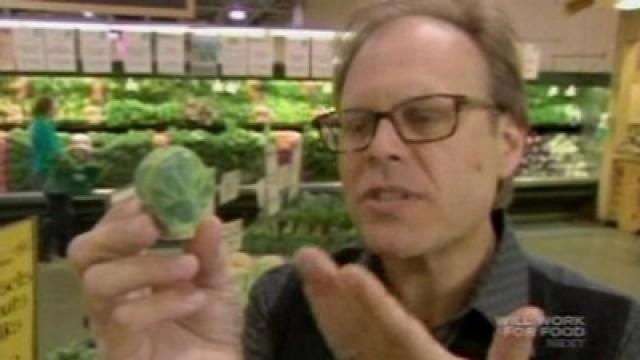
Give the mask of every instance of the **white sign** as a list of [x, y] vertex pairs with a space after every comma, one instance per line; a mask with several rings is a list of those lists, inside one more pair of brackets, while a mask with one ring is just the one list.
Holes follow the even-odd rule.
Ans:
[[521, 45], [522, 67], [523, 65], [522, 73], [525, 80], [533, 80], [538, 78], [540, 70], [540, 66], [542, 57], [541, 50], [538, 46], [532, 43], [525, 43]]
[[156, 34], [156, 57], [158, 72], [162, 74], [174, 74], [181, 75], [185, 73], [185, 39], [183, 34]]
[[241, 250], [243, 242], [244, 234], [244, 224], [242, 220], [237, 220], [231, 222], [222, 224], [222, 236], [223, 242], [227, 244], [228, 248], [233, 251], [237, 251]]
[[266, 209], [267, 215], [272, 216], [276, 214], [281, 210], [282, 200], [281, 194], [281, 190], [276, 177], [267, 177], [266, 180], [265, 190], [266, 194]]
[[272, 36], [268, 36], [264, 37], [252, 37], [248, 38], [249, 46], [249, 75], [258, 76], [273, 76], [274, 54], [274, 42]]
[[222, 74], [226, 76], [246, 76], [248, 72], [248, 45], [247, 38], [243, 37], [234, 37], [226, 36], [221, 38], [222, 48], [221, 58]]
[[111, 41], [109, 38], [107, 31], [82, 31], [80, 34], [80, 51], [83, 71], [86, 73], [110, 73], [113, 69], [113, 65]]
[[290, 188], [292, 178], [291, 173], [292, 166], [289, 164], [283, 166], [279, 167], [278, 172], [278, 180], [279, 188], [282, 190], [286, 190]]
[[299, 77], [304, 78], [309, 77], [310, 67], [310, 40], [307, 38], [295, 38], [291, 37], [286, 39], [285, 60], [285, 73], [287, 77]]
[[8, 29], [0, 29], [0, 71], [11, 71], [15, 70], [14, 52], [14, 48], [13, 33]]
[[299, 140], [296, 144], [293, 149], [292, 159], [291, 166], [291, 179], [289, 191], [289, 200], [293, 199], [299, 194], [300, 188], [300, 181], [302, 169], [303, 151], [303, 139], [301, 136]]
[[45, 33], [45, 37], [47, 64], [47, 68], [49, 71], [72, 72], [77, 72], [77, 63], [75, 30], [70, 30], [48, 29]]
[[265, 146], [265, 163], [266, 169], [265, 167], [266, 176], [269, 177], [273, 176], [277, 176], [278, 168], [278, 151], [276, 145], [270, 142]]
[[17, 28], [13, 30], [15, 48], [15, 52], [17, 69], [21, 71], [45, 71], [47, 68], [45, 52], [44, 35], [45, 29], [23, 28]]
[[221, 205], [229, 202], [236, 199], [240, 195], [241, 173], [239, 170], [236, 170], [223, 174], [219, 188], [219, 204]]
[[152, 33], [130, 32], [125, 32], [123, 35], [123, 43], [122, 52], [125, 72], [130, 73], [152, 73]]
[[255, 185], [255, 190], [258, 206], [258, 207], [262, 209], [265, 208], [266, 202], [266, 182], [265, 178], [261, 178]]
[[191, 40], [191, 49], [190, 56], [191, 72], [195, 74], [206, 75], [217, 75], [218, 71], [217, 69], [219, 54], [220, 56], [220, 46], [218, 38], [214, 36], [198, 35], [192, 35]]
[[330, 78], [333, 76], [333, 72], [334, 50], [330, 39], [322, 38], [312, 38], [312, 55], [311, 59], [312, 65], [312, 78]]

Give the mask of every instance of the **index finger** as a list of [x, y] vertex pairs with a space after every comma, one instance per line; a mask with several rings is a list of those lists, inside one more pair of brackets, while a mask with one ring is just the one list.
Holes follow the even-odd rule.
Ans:
[[160, 229], [151, 216], [143, 211], [141, 203], [137, 198], [133, 197], [114, 204], [96, 226], [92, 230], [77, 237], [70, 243], [68, 253], [71, 264], [81, 273], [92, 265], [137, 254], [152, 245], [160, 237]]
[[407, 312], [397, 299], [393, 297], [376, 277], [362, 266], [350, 264], [342, 268], [339, 275], [348, 286], [344, 287], [363, 309], [372, 315], [371, 320], [379, 323], [382, 329], [386, 329], [386, 335], [405, 345], [405, 349], [407, 358], [444, 359], [454, 359], [455, 357], [442, 346], [417, 319]]

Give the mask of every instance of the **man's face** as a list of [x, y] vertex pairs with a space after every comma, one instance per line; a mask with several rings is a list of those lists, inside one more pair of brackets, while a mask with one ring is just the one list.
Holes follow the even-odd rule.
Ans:
[[[340, 154], [339, 164], [346, 202], [352, 217], [362, 232], [367, 245], [377, 254], [401, 258], [419, 256], [443, 249], [454, 241], [468, 237], [488, 222], [496, 192], [498, 179], [507, 177], [515, 170], [522, 152], [524, 134], [505, 116], [483, 108], [463, 107], [459, 115], [459, 125], [454, 135], [442, 141], [422, 144], [408, 144], [403, 142], [387, 118], [382, 120], [370, 145], [364, 151]], [[343, 91], [342, 109], [364, 108], [376, 111], [386, 111], [409, 97], [440, 93], [457, 94], [489, 100], [489, 82], [487, 65], [480, 51], [465, 34], [446, 24], [425, 18], [407, 17], [390, 23], [372, 35], [357, 54], [348, 73]]]

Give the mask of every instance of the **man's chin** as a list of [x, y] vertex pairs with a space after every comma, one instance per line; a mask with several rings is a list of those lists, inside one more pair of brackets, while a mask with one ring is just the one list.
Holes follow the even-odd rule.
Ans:
[[401, 259], [407, 259], [425, 255], [440, 247], [437, 241], [430, 236], [425, 236], [423, 232], [410, 231], [378, 227], [373, 226], [363, 232], [364, 236], [364, 241], [368, 249], [379, 256]]

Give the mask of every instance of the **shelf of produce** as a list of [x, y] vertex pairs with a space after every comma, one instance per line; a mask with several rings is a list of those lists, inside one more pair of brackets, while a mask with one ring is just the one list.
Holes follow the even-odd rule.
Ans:
[[[510, 210], [515, 213], [540, 213], [551, 209], [555, 212], [569, 213], [592, 207], [595, 202], [598, 179], [592, 177], [576, 178], [517, 178], [514, 201]], [[43, 194], [39, 192], [20, 192], [0, 194], [0, 223], [6, 223], [29, 216], [37, 215], [43, 212], [45, 208], [45, 200]], [[81, 229], [86, 228], [94, 224], [107, 207], [107, 200], [114, 190], [108, 189], [100, 189], [95, 191], [93, 195], [78, 197], [74, 199], [80, 224], [84, 224]], [[242, 187], [240, 198], [219, 208], [217, 212], [225, 220], [243, 218], [249, 222], [256, 218], [258, 211], [256, 204], [255, 187], [251, 185], [246, 185]], [[301, 183], [301, 190], [318, 193], [339, 193], [343, 190], [340, 182]]]
[[[220, 122], [215, 121], [210, 124], [198, 124], [197, 121], [186, 120], [179, 124], [138, 125], [116, 126], [83, 124], [81, 121], [70, 121], [66, 122], [61, 122], [57, 127], [58, 131], [74, 133], [93, 132], [104, 132], [123, 133], [132, 130], [146, 130], [165, 131], [172, 128], [186, 130], [205, 130], [213, 132], [221, 132], [226, 129], [226, 125]], [[539, 124], [531, 126], [530, 133], [538, 135], [564, 133], [571, 134], [581, 134], [584, 128], [581, 124]], [[308, 128], [313, 127], [310, 122], [299, 121], [301, 122], [276, 122], [269, 125], [272, 130], [282, 130], [303, 131]], [[246, 123], [238, 125], [239, 128], [257, 131], [264, 131], [267, 125], [260, 123]], [[27, 124], [0, 123], [0, 130], [7, 131], [17, 128], [27, 129]]]

